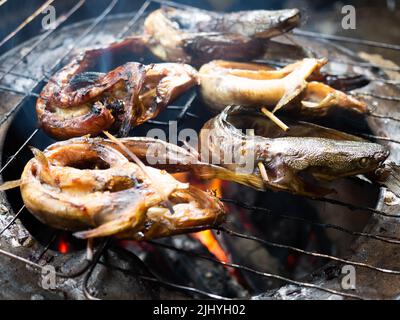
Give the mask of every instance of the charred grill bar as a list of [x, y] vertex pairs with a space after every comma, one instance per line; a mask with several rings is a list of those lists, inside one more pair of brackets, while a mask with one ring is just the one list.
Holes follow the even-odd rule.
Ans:
[[[283, 287], [252, 298], [316, 298], [341, 297], [353, 299], [384, 298], [395, 298], [400, 294], [395, 285], [400, 283], [400, 269], [395, 269], [397, 253], [400, 240], [399, 205], [387, 206], [384, 201], [385, 195], [381, 190], [379, 206], [375, 209], [368, 205], [360, 205], [345, 201], [325, 198], [310, 201], [334, 206], [339, 210], [350, 209], [355, 216], [364, 210], [373, 216], [363, 232], [354, 231], [336, 224], [324, 223], [246, 202], [236, 197], [226, 199], [224, 194], [221, 200], [236, 211], [244, 210], [248, 214], [260, 216], [270, 216], [281, 221], [287, 221], [322, 230], [329, 229], [352, 236], [354, 251], [349, 259], [264, 239], [245, 230], [237, 231], [225, 226], [213, 228], [221, 237], [231, 239], [226, 242], [242, 239], [274, 249], [285, 249], [299, 256], [308, 256], [329, 262], [326, 266], [299, 281], [278, 273], [268, 272], [251, 267], [244, 262], [239, 263], [218, 259], [206, 252], [199, 253], [173, 241], [149, 241], [148, 246], [154, 250], [180, 256], [186, 256], [205, 261], [216, 268], [222, 265], [223, 270], [237, 270], [242, 273], [278, 281]], [[9, 219], [0, 217], [2, 224], [0, 235], [2, 262], [1, 268], [10, 268], [16, 259], [23, 273], [33, 273], [22, 279], [33, 283], [24, 297], [57, 297], [58, 293], [49, 295], [37, 285], [37, 271], [42, 272], [45, 267], [42, 261], [50, 261], [56, 268], [58, 277], [63, 280], [56, 290], [68, 292], [67, 297], [80, 297], [75, 291], [81, 289], [86, 298], [93, 299], [99, 297], [116, 297], [122, 277], [130, 279], [125, 285], [132, 290], [148, 290], [149, 294], [135, 294], [124, 296], [128, 298], [177, 297], [205, 297], [213, 299], [227, 299], [241, 295], [237, 291], [229, 297], [187, 284], [167, 280], [153, 272], [153, 266], [143, 262], [131, 252], [139, 254], [147, 249], [137, 248], [124, 250], [133, 244], [123, 245], [110, 240], [104, 240], [96, 244], [92, 260], [87, 260], [84, 250], [61, 255], [53, 250], [63, 244], [63, 233], [58, 231], [46, 232], [46, 236], [32, 246], [13, 247], [7, 243], [24, 228], [18, 220], [29, 214], [24, 207], [14, 208], [14, 215]], [[94, 29], [113, 20], [111, 16], [119, 1], [112, 0], [99, 16], [80, 28], [79, 36], [73, 40], [48, 69], [35, 74], [25, 74], [16, 68], [32, 56], [41, 52], [41, 45], [55, 35], [71, 15], [78, 14], [86, 1], [80, 0], [70, 10], [59, 17], [55, 28], [44, 33], [32, 42], [28, 49], [9, 66], [0, 69], [0, 90], [5, 93], [19, 95], [15, 102], [8, 94], [9, 105], [0, 117], [1, 132], [5, 135], [13, 117], [18, 117], [25, 108], [32, 108], [43, 86], [82, 42], [88, 43]], [[186, 119], [202, 119], [196, 104], [196, 93], [193, 89], [174, 105], [168, 107], [159, 118], [147, 122], [143, 128], [138, 128], [139, 133], [153, 126], [167, 126], [169, 121], [176, 120], [179, 126]], [[144, 1], [140, 8], [128, 17], [123, 15], [124, 24], [115, 29], [120, 30], [116, 38], [123, 38], [137, 26], [151, 9], [161, 4], [186, 8], [170, 1]], [[4, 177], [10, 177], [12, 173], [6, 174], [13, 166], [18, 167], [18, 159], [33, 141], [40, 141], [44, 136], [40, 129], [35, 128], [30, 132], [23, 132], [24, 140], [4, 159], [0, 172]], [[342, 265], [354, 265], [359, 272], [361, 281], [365, 281], [362, 288], [354, 292], [342, 290], [339, 285], [340, 269]], [[371, 116], [373, 133], [362, 133], [372, 138], [398, 143], [398, 138], [393, 130], [386, 131], [381, 128], [384, 119], [399, 121], [396, 117], [380, 114]], [[358, 92], [371, 98], [398, 102], [400, 94], [398, 88], [394, 89], [384, 95], [371, 92]], [[398, 46], [361, 41], [357, 39], [328, 38], [332, 41], [342, 41], [399, 50]], [[297, 31], [297, 35], [326, 40], [325, 35]], [[377, 69], [373, 63], [339, 62], [354, 64], [362, 68]], [[394, 85], [399, 84], [383, 77], [368, 80]], [[22, 85], [12, 85], [18, 77], [28, 82], [28, 90]], [[371, 274], [381, 279], [375, 289], [370, 278]], [[133, 282], [142, 279], [144, 289]], [[386, 248], [387, 256], [380, 256], [382, 248]], [[14, 297], [22, 293], [11, 286], [15, 293]], [[371, 257], [364, 257], [362, 252], [366, 250]], [[388, 278], [393, 282], [389, 286], [384, 283]], [[19, 31], [15, 29], [10, 38]], [[8, 272], [1, 270], [0, 276]], [[386, 67], [392, 71], [400, 70]], [[11, 208], [7, 205], [5, 213]], [[27, 239], [29, 234], [21, 237]]]

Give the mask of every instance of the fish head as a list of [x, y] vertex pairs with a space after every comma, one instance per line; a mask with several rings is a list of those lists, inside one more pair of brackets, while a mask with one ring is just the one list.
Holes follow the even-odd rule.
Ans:
[[334, 144], [334, 148], [325, 149], [321, 154], [322, 162], [317, 163], [320, 164], [312, 169], [314, 177], [323, 180], [331, 180], [343, 177], [350, 176], [372, 172], [383, 165], [383, 163], [389, 155], [389, 151], [383, 146], [379, 144], [370, 142], [350, 141], [336, 141]]
[[259, 32], [253, 35], [257, 38], [270, 38], [287, 32], [300, 25], [301, 17], [299, 9], [284, 9], [282, 10], [270, 11], [269, 14], [264, 14], [254, 21], [258, 21], [257, 22]]

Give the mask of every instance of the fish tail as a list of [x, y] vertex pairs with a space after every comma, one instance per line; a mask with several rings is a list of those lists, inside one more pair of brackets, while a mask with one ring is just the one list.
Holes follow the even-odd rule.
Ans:
[[211, 179], [215, 178], [223, 180], [230, 181], [249, 186], [262, 190], [264, 189], [264, 184], [263, 180], [256, 175], [237, 172], [229, 170], [228, 169], [216, 166], [209, 165], [200, 168], [200, 170], [196, 170], [196, 174], [201, 178], [206, 179]]

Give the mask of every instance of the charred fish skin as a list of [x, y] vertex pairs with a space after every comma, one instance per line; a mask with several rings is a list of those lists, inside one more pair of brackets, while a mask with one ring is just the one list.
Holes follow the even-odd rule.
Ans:
[[184, 62], [198, 65], [219, 58], [238, 60], [249, 60], [262, 55], [265, 50], [265, 40], [288, 31], [299, 25], [300, 15], [298, 9], [292, 9], [273, 11], [262, 10], [246, 11], [231, 13], [219, 13], [196, 9], [180, 9], [169, 7], [165, 7], [151, 13], [145, 20], [145, 31], [148, 41], [148, 47], [155, 55], [163, 60]]
[[[59, 92], [60, 85], [64, 82], [58, 81], [57, 76], [52, 79], [42, 92], [36, 103], [36, 111], [40, 125], [47, 134], [57, 139], [66, 139], [87, 134], [99, 135], [103, 130], [108, 130], [117, 122], [121, 125], [127, 115], [128, 109], [132, 109], [131, 105], [133, 97], [138, 95], [140, 88], [144, 81], [145, 74], [143, 66], [139, 64], [129, 63], [115, 69], [105, 75], [103, 75], [93, 84], [82, 86], [75, 90], [70, 89], [70, 87], [75, 87], [75, 83], [67, 84], [66, 92]], [[131, 88], [129, 93], [126, 89], [127, 85]]]
[[162, 197], [152, 188], [151, 182], [140, 168], [114, 148], [100, 143], [97, 139], [82, 138], [64, 142], [50, 147], [43, 152], [34, 149], [35, 157], [28, 162], [21, 177], [21, 195], [28, 210], [42, 222], [54, 228], [72, 231], [79, 231], [75, 235], [80, 238], [88, 238], [110, 236], [140, 240], [160, 237], [203, 229], [223, 222], [225, 218], [225, 211], [221, 202], [213, 195], [178, 181], [164, 171], [148, 167], [146, 169], [164, 189], [174, 210], [174, 215], [164, 206]]
[[[252, 162], [252, 171], [243, 176], [248, 176], [248, 180], [242, 179], [242, 183], [261, 190], [270, 189], [280, 191], [288, 191], [295, 194], [312, 197], [320, 197], [335, 191], [302, 179], [304, 175], [314, 179], [328, 181], [344, 177], [373, 172], [380, 167], [389, 155], [389, 151], [385, 147], [378, 144], [366, 141], [354, 136], [305, 122], [298, 122], [286, 133], [277, 128], [266, 118], [255, 110], [236, 106], [229, 106], [221, 114], [210, 120], [205, 124], [200, 134], [201, 148], [206, 148], [210, 154], [217, 154], [222, 161], [232, 148], [237, 152], [241, 153], [252, 152], [252, 157], [247, 158]], [[240, 171], [241, 167], [237, 162], [227, 163], [222, 162], [221, 166], [228, 168], [232, 171]], [[254, 129], [255, 136], [245, 135], [239, 128]], [[265, 167], [265, 175], [260, 171], [259, 162]], [[278, 130], [282, 131], [277, 134], [272, 133]]]
[[157, 116], [172, 100], [176, 99], [179, 95], [197, 84], [197, 71], [189, 65], [174, 63], [162, 63], [147, 65], [134, 62], [129, 62], [106, 73], [91, 72], [91, 68], [95, 65], [97, 59], [105, 54], [116, 54], [123, 50], [142, 52], [145, 48], [145, 42], [142, 37], [132, 37], [104, 48], [90, 49], [81, 53], [52, 77], [42, 90], [36, 104], [36, 111], [40, 125], [47, 134], [57, 139], [61, 140], [88, 134], [95, 136], [106, 130], [117, 131], [121, 137], [127, 135], [130, 127], [139, 125], [148, 120]]

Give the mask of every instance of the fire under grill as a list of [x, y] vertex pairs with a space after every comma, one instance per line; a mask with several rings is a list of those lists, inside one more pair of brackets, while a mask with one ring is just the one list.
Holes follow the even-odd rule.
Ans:
[[[267, 192], [261, 193], [233, 184], [219, 181], [203, 182], [186, 175], [193, 184], [214, 190], [225, 204], [229, 213], [227, 222], [208, 231], [143, 242], [109, 239], [93, 242], [93, 257], [87, 256], [86, 243], [73, 238], [69, 233], [52, 229], [36, 221], [24, 207], [18, 190], [6, 191], [0, 209], [0, 274], [1, 298], [39, 299], [44, 298], [81, 298], [98, 299], [117, 298], [140, 299], [202, 298], [221, 299], [245, 298], [260, 299], [369, 299], [374, 298], [397, 299], [400, 293], [400, 203], [386, 191], [358, 179], [346, 179], [334, 186], [342, 191], [335, 198], [305, 199], [297, 196]], [[112, 0], [97, 17], [63, 27], [72, 16], [84, 14], [85, 0], [80, 0], [58, 17], [55, 28], [46, 31], [4, 54], [0, 60], [0, 126], [3, 143], [1, 174], [4, 181], [18, 179], [26, 163], [31, 157], [29, 145], [42, 149], [54, 142], [37, 127], [34, 106], [39, 93], [51, 76], [80, 48], [108, 43], [139, 31], [148, 13], [162, 5], [183, 6], [173, 2], [145, 1], [138, 10], [127, 13], [120, 1]], [[400, 68], [363, 61], [351, 50], [342, 46], [345, 42], [400, 51], [399, 46], [296, 30], [293, 35], [283, 37], [283, 41], [306, 44], [324, 51], [332, 64], [363, 71], [366, 83], [350, 92], [365, 99], [375, 110], [364, 119], [337, 118], [325, 124], [382, 142], [390, 147], [393, 161], [400, 160], [398, 128], [400, 115], [395, 107], [400, 99], [399, 81], [388, 78], [387, 74], [400, 72]], [[194, 88], [182, 96], [156, 118], [132, 130], [132, 135], [145, 135], [152, 128], [168, 128], [170, 121], [175, 121], [178, 129], [191, 128], [199, 131], [205, 121], [211, 117]], [[345, 290], [341, 285], [343, 266], [354, 266], [357, 276], [356, 290]], [[50, 266], [56, 271], [56, 286], [49, 291], [43, 284]], [[268, 54], [261, 62], [279, 65], [288, 62], [287, 57], [280, 59]], [[109, 69], [112, 64], [122, 64], [108, 56], [100, 67]], [[31, 19], [27, 20], [8, 37], [13, 38]], [[150, 57], [137, 57], [148, 64]], [[39, 12], [53, 2], [46, 1]], [[37, 10], [30, 18], [38, 16]]]

